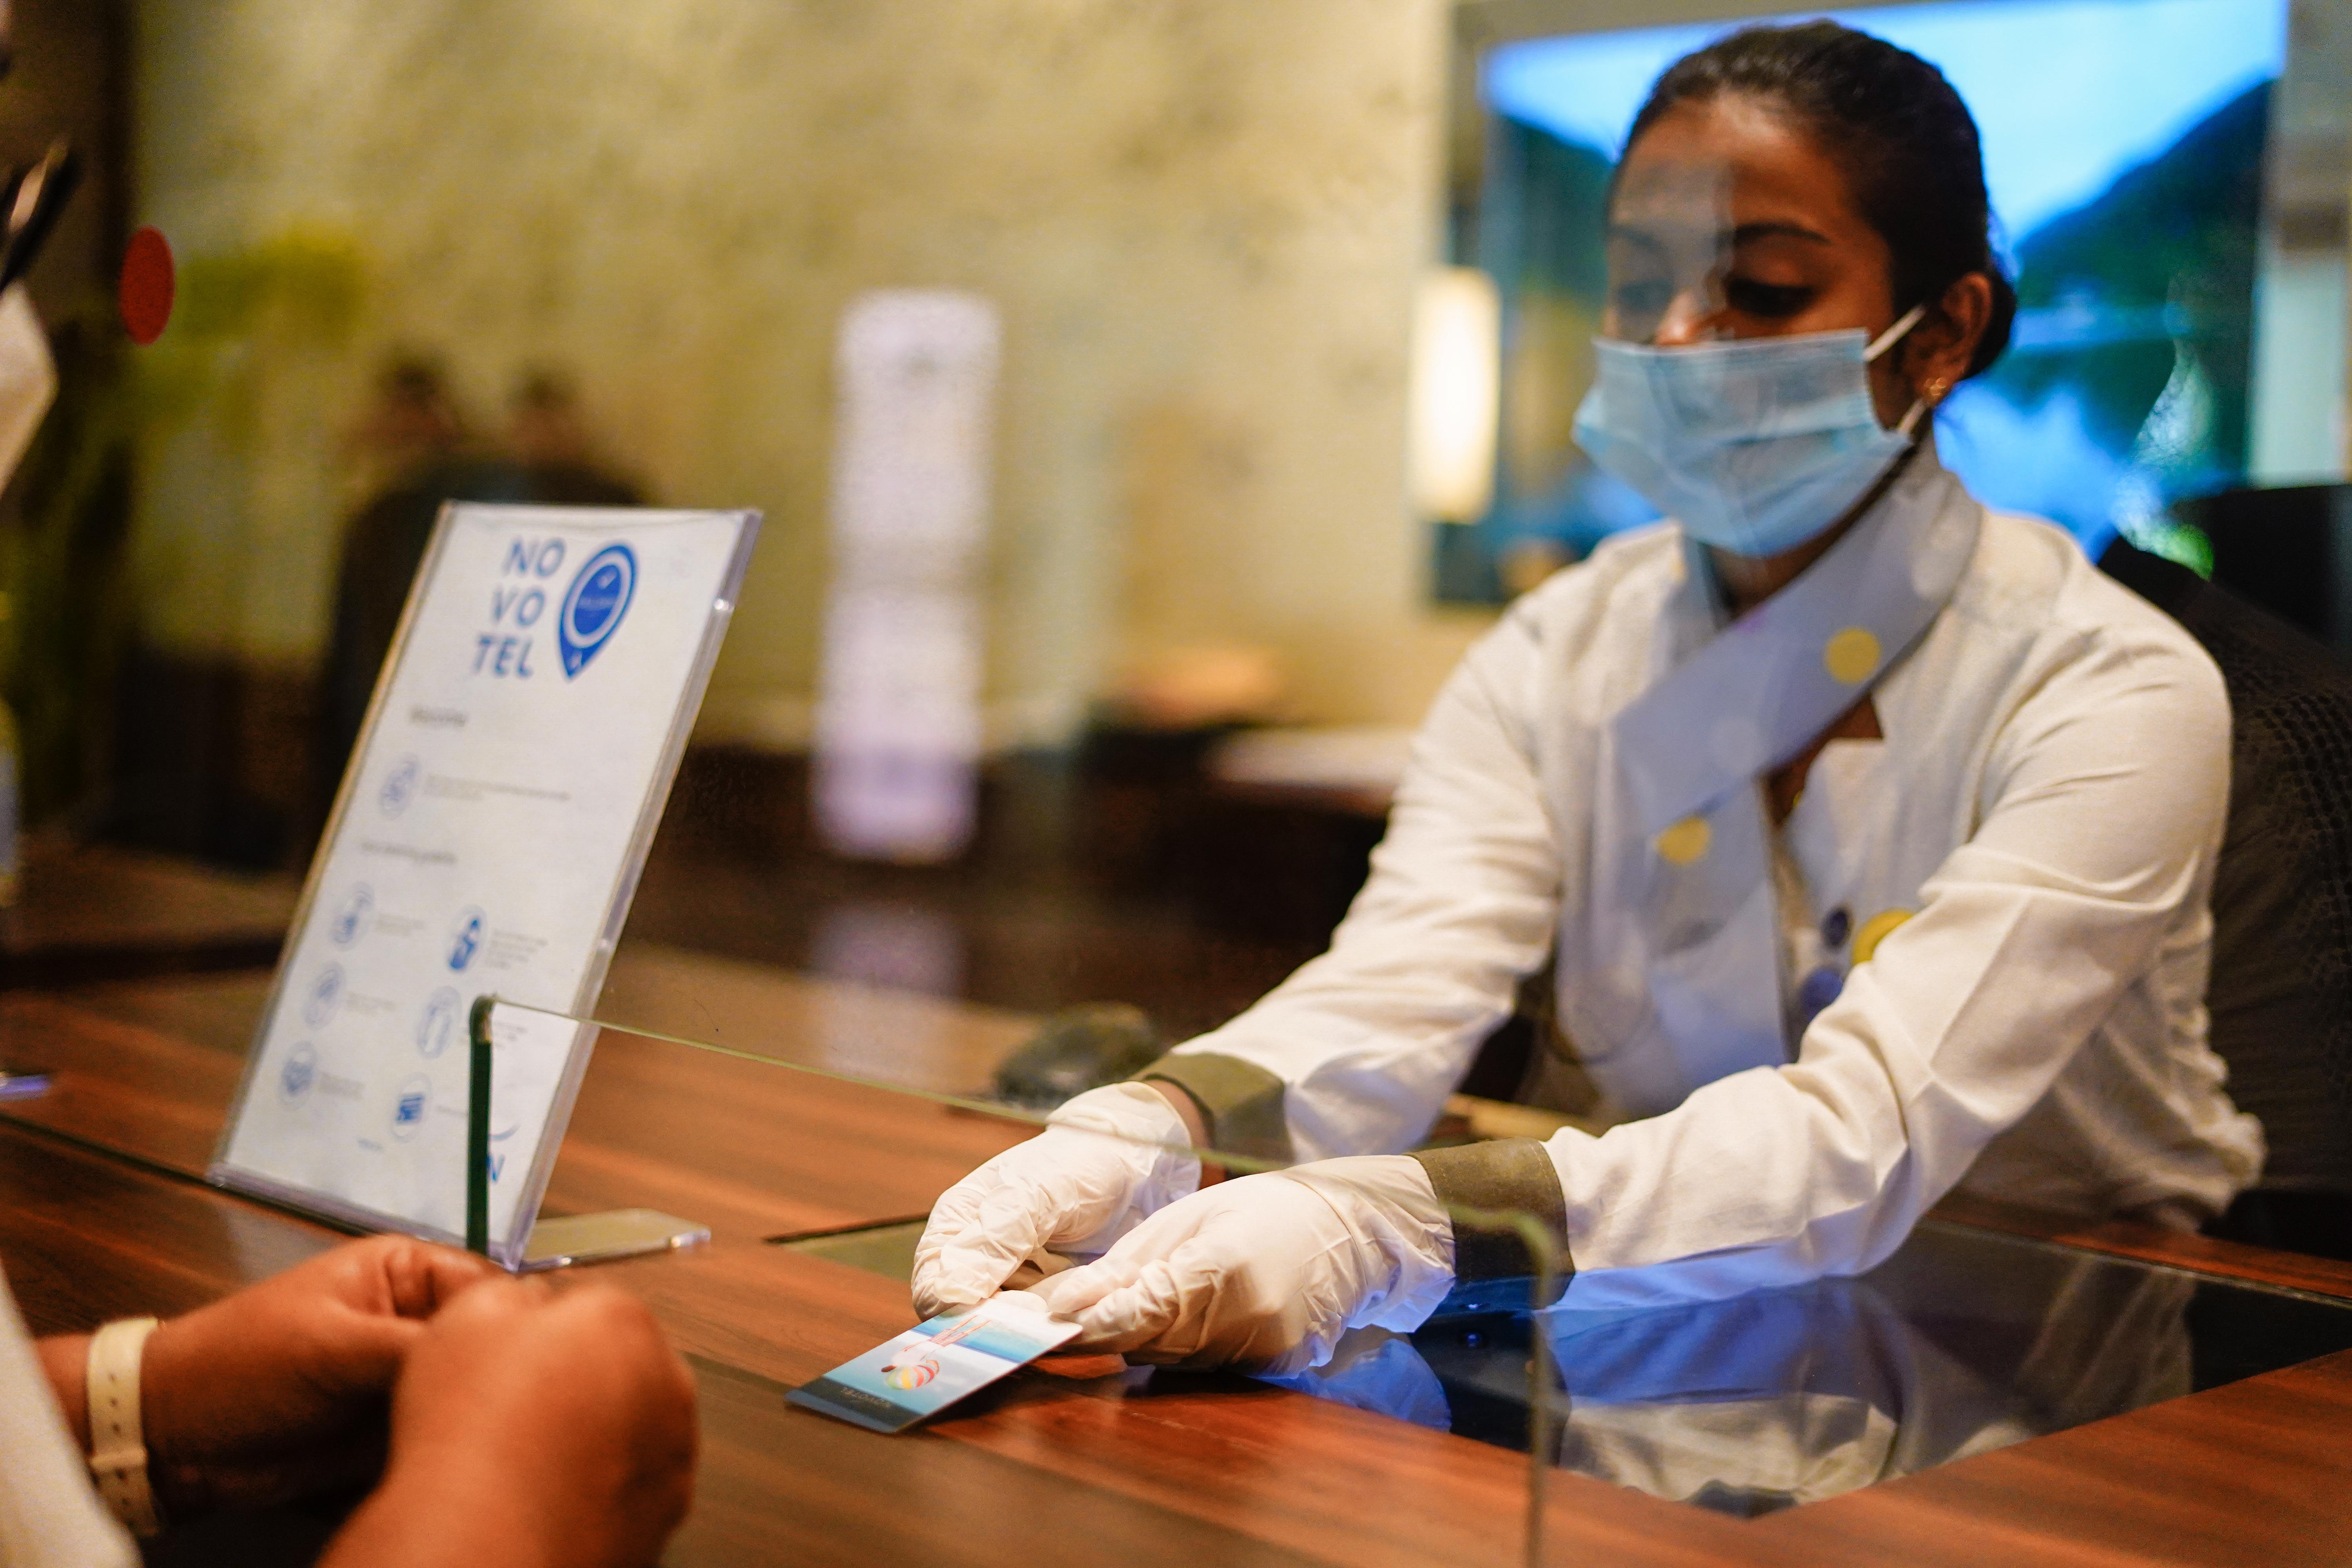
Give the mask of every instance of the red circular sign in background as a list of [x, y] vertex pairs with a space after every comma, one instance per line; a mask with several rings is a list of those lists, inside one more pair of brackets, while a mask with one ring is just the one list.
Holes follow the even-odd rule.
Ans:
[[173, 259], [168, 242], [156, 228], [142, 226], [131, 235], [126, 252], [119, 287], [119, 302], [121, 317], [131, 340], [144, 346], [159, 339], [168, 322], [174, 300], [175, 279]]

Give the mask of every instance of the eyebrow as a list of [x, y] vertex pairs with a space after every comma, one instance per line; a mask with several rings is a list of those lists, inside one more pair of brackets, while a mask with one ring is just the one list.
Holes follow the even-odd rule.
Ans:
[[[1733, 229], [1729, 237], [1734, 246], [1769, 238], [1790, 238], [1818, 245], [1828, 245], [1834, 243], [1825, 235], [1794, 222], [1772, 221], [1741, 225]], [[1605, 237], [1611, 240], [1642, 244], [1656, 248], [1662, 243], [1653, 231], [1636, 226], [1612, 222], [1608, 226]]]
[[1792, 222], [1765, 222], [1742, 225], [1735, 228], [1731, 237], [1734, 245], [1767, 238], [1782, 237], [1797, 239], [1821, 245], [1832, 244], [1828, 236]]

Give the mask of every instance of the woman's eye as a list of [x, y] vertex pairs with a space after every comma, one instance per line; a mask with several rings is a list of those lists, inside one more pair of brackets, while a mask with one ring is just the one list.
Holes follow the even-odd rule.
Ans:
[[1813, 300], [1814, 290], [1807, 286], [1769, 284], [1735, 276], [1725, 281], [1725, 302], [1736, 312], [1766, 319], [1779, 319], [1792, 316], [1805, 309]]

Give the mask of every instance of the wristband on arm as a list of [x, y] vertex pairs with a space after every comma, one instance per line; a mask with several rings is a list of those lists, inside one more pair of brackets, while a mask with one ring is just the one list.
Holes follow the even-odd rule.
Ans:
[[[1540, 1141], [1521, 1137], [1415, 1152], [1440, 1200], [1453, 1207], [1528, 1214], [1549, 1229], [1556, 1244], [1557, 1274], [1562, 1288], [1575, 1271], [1566, 1241], [1565, 1202], [1556, 1168]], [[1137, 1075], [1137, 1081], [1168, 1083], [1183, 1093], [1198, 1107], [1213, 1149], [1286, 1163], [1295, 1158], [1286, 1126], [1284, 1080], [1257, 1064], [1204, 1051], [1166, 1055]], [[1455, 1226], [1455, 1277], [1460, 1282], [1532, 1277], [1538, 1273], [1536, 1258], [1518, 1230]]]
[[150, 1480], [142, 1408], [142, 1367], [145, 1344], [159, 1321], [149, 1317], [110, 1322], [99, 1330], [89, 1342], [86, 1371], [87, 1411], [90, 1439], [89, 1465], [99, 1495], [117, 1519], [137, 1537], [150, 1538], [160, 1532], [162, 1521]]
[[1286, 1124], [1284, 1080], [1269, 1070], [1239, 1058], [1202, 1051], [1165, 1055], [1138, 1074], [1135, 1081], [1168, 1083], [1186, 1095], [1200, 1110], [1210, 1146], [1216, 1151], [1284, 1163], [1295, 1161]]
[[[1561, 1289], [1575, 1271], [1567, 1244], [1564, 1198], [1556, 1167], [1539, 1140], [1520, 1137], [1417, 1152], [1410, 1155], [1423, 1165], [1436, 1196], [1451, 1207], [1530, 1215], [1549, 1230], [1556, 1246], [1557, 1272]], [[1519, 1231], [1457, 1226], [1454, 1232], [1455, 1279], [1461, 1282], [1537, 1276], [1538, 1261]]]

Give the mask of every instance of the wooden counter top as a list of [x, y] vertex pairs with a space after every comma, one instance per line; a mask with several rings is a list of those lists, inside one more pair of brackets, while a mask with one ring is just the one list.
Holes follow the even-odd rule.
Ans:
[[[672, 1563], [1507, 1563], [1519, 1561], [1528, 1461], [1518, 1454], [1240, 1378], [1129, 1372], [1065, 1378], [1032, 1369], [925, 1430], [885, 1438], [783, 1405], [783, 1391], [910, 1324], [904, 1284], [770, 1246], [757, 1238], [913, 1216], [968, 1166], [1028, 1131], [853, 1084], [610, 1032], [591, 1070], [551, 1194], [564, 1208], [646, 1202], [713, 1223], [716, 1245], [577, 1272], [638, 1293], [696, 1363], [706, 1443], [697, 1510], [666, 1559]], [[1549, 1475], [1548, 1562], [1647, 1564], [2341, 1563], [2352, 1524], [2352, 1355], [2338, 1355], [2187, 1396], [1748, 1521], [1560, 1471]], [[224, 977], [0, 998], [6, 1053], [42, 1055], [59, 1073], [52, 1097], [7, 1106], [0, 1128], [0, 1260], [37, 1330], [78, 1329], [135, 1310], [184, 1310], [334, 1244], [330, 1228], [200, 1184], [263, 987]], [[1024, 1021], [766, 973], [710, 970], [716, 1029], [817, 1030], [832, 1018], [867, 1064], [958, 1088]], [[2352, 1268], [2130, 1226], [2081, 1226], [2011, 1210], [1955, 1203], [1940, 1217], [2193, 1272], [2352, 1298]], [[694, 985], [703, 960], [661, 954], [631, 983], [653, 999]]]
[[[1032, 1124], [959, 1111], [888, 1089], [607, 1029], [599, 1040], [550, 1184], [546, 1212], [560, 1214], [650, 1205], [711, 1226], [716, 1238], [752, 1240], [920, 1217], [943, 1189], [989, 1156], [1033, 1133]], [[0, 1055], [51, 1068], [57, 1083], [47, 1097], [0, 1104], [0, 1115], [201, 1178], [218, 1142], [268, 984], [261, 976], [184, 977], [91, 988], [71, 994], [18, 993], [0, 996]], [[1020, 1017], [815, 982], [660, 950], [614, 966], [635, 997], [659, 999], [704, 971], [711, 1017], [737, 1021], [732, 1038], [834, 1041], [802, 1057], [818, 1066], [854, 1065], [961, 1090], [985, 1082], [988, 1061], [1027, 1037]]]

